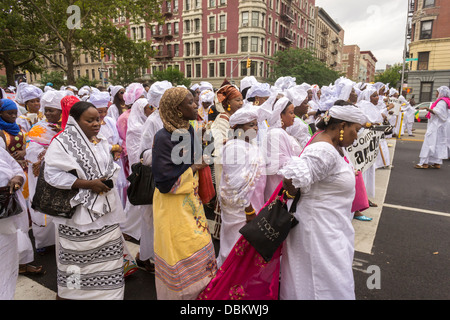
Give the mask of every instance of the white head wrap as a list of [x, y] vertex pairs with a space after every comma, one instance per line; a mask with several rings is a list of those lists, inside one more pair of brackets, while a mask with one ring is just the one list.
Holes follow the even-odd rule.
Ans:
[[[269, 116], [267, 118], [267, 122], [270, 128], [271, 127], [282, 127], [280, 115], [281, 113], [285, 108], [290, 100], [286, 97], [281, 97], [281, 98], [277, 100], [271, 111]], [[263, 103], [262, 107], [264, 107], [264, 109], [269, 111], [267, 107], [269, 107], [268, 105], [266, 106], [265, 107]]]
[[63, 98], [68, 94], [64, 91], [50, 90], [43, 94], [40, 101], [41, 107], [42, 108], [48, 107], [57, 109], [62, 110], [61, 103], [60, 103], [62, 99]]
[[208, 89], [209, 90], [205, 90], [200, 93], [199, 100], [200, 105], [202, 105], [203, 102], [206, 102], [210, 104], [210, 105], [213, 104], [215, 95], [213, 91]]
[[110, 102], [110, 94], [107, 92], [93, 92], [90, 96], [88, 100], [88, 102], [92, 103], [96, 108], [104, 108], [108, 107], [108, 103]]
[[307, 92], [302, 85], [297, 85], [295, 86], [290, 88], [284, 91], [286, 97], [292, 102], [294, 106], [300, 106], [303, 102], [308, 97], [308, 93]]
[[200, 92], [205, 91], [203, 90], [208, 90], [208, 89], [212, 91], [214, 90], [214, 89], [211, 83], [205, 81], [201, 81], [203, 82], [200, 82], [199, 87]]
[[342, 79], [336, 87], [337, 91], [339, 92], [338, 95], [338, 100], [342, 100], [347, 101], [353, 88], [354, 82], [349, 79], [346, 78]]
[[124, 89], [124, 87], [120, 85], [115, 85], [117, 86], [112, 86], [110, 87], [110, 91], [111, 101], [113, 101], [115, 96], [116, 96], [116, 95], [120, 90]]
[[260, 108], [261, 107], [255, 106], [251, 103], [246, 103], [232, 115], [231, 116], [229, 120], [230, 127], [234, 127], [235, 125], [248, 123], [254, 120], [258, 120], [260, 116], [259, 110]]
[[363, 100], [368, 101], [370, 101], [370, 97], [373, 93], [377, 92], [377, 89], [373, 86], [369, 86], [363, 91], [362, 91], [358, 99], [358, 102]]
[[80, 88], [78, 92], [78, 95], [80, 98], [84, 96], [84, 95], [88, 95], [92, 92], [91, 91], [89, 86], [84, 86]]
[[37, 86], [27, 84], [27, 85], [22, 88], [21, 88], [20, 92], [23, 103], [25, 103], [30, 100], [34, 99], [39, 98], [42, 96], [43, 92], [40, 88], [36, 87]]
[[296, 79], [295, 77], [285, 76], [287, 77], [282, 77], [278, 78], [274, 84], [274, 87], [279, 88], [277, 89], [285, 90], [290, 88], [296, 85]]
[[195, 83], [197, 84], [194, 84], [189, 88], [194, 91], [199, 88], [199, 84]]
[[328, 110], [329, 114], [332, 118], [341, 120], [346, 121], [352, 123], [357, 123], [363, 125], [367, 122], [368, 122], [366, 115], [358, 108], [351, 105], [344, 106], [340, 106], [334, 105]]
[[149, 104], [155, 108], [159, 108], [159, 106], [160, 100], [164, 93], [167, 89], [172, 88], [172, 84], [169, 81], [165, 80], [163, 81], [159, 81], [152, 84], [147, 94]]
[[438, 93], [438, 98], [440, 98], [445, 97], [450, 98], [450, 88], [446, 86], [442, 86], [437, 89]]
[[245, 89], [250, 87], [257, 83], [259, 83], [258, 82], [254, 76], [245, 76], [240, 82], [240, 87], [239, 89], [241, 93], [244, 89]]
[[269, 97], [272, 93], [271, 86], [267, 83], [260, 83], [258, 82], [254, 84], [248, 90], [246, 94], [246, 99], [254, 97]]
[[53, 89], [55, 88], [49, 86], [45, 86], [44, 89], [44, 93], [50, 91], [56, 91], [56, 89]]

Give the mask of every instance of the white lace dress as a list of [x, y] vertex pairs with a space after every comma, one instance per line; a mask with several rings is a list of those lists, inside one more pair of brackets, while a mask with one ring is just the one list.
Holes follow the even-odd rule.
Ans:
[[324, 142], [317, 142], [306, 147], [300, 157], [294, 158], [278, 173], [292, 180], [294, 186], [302, 191], [300, 200], [297, 206], [295, 215], [299, 222], [297, 226], [293, 228], [284, 243], [281, 264], [280, 298], [291, 300], [308, 299], [355, 299], [352, 266], [354, 251], [354, 230], [351, 223], [352, 219], [351, 208], [355, 193], [355, 176], [352, 167], [331, 144]]

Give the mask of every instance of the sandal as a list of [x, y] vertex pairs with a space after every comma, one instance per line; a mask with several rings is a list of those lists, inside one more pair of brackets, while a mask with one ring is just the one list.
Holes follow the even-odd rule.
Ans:
[[440, 165], [438, 164], [433, 164], [435, 165], [430, 165], [430, 168], [439, 169], [440, 169]]
[[42, 266], [34, 266], [30, 264], [22, 264], [20, 265], [19, 266], [19, 274], [24, 275], [33, 275], [42, 274], [44, 273], [43, 268]]
[[369, 206], [372, 207], [378, 207], [378, 205], [369, 200]]
[[154, 273], [155, 271], [155, 267], [153, 263], [151, 263], [149, 259], [144, 261], [139, 259], [139, 253], [138, 253], [135, 258], [136, 263], [138, 267], [145, 269], [146, 271], [150, 273]]
[[417, 164], [413, 167], [419, 169], [425, 169], [429, 168], [428, 164], [421, 165]]
[[360, 215], [362, 216], [354, 216], [354, 219], [362, 221], [370, 221], [373, 219], [371, 218], [370, 218], [364, 215]]

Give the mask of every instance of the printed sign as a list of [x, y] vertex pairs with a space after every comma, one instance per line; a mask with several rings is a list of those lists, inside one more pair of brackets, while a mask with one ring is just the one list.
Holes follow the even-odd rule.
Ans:
[[358, 137], [353, 144], [346, 149], [349, 155], [349, 159], [352, 163], [355, 169], [364, 172], [374, 164], [378, 156], [379, 152], [379, 148], [380, 140], [384, 138], [384, 132], [366, 129], [363, 129], [358, 135]]

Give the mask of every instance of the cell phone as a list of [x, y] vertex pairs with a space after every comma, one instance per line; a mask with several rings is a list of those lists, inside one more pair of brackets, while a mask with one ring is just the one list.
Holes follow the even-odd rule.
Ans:
[[110, 179], [106, 180], [101, 181], [105, 184], [105, 185], [111, 189], [114, 187], [114, 184], [112, 180]]

